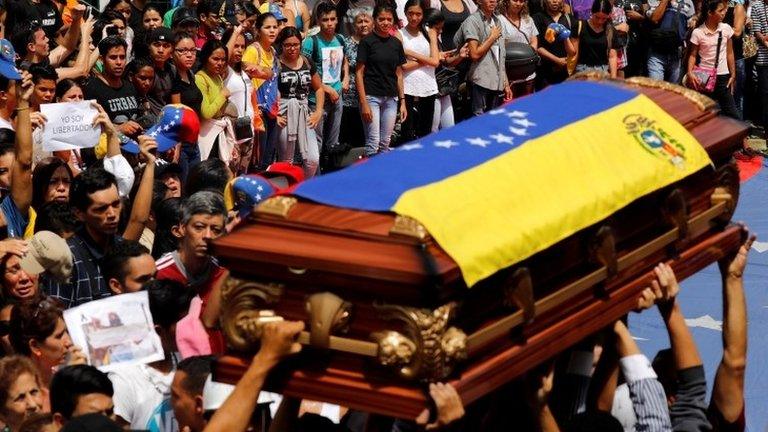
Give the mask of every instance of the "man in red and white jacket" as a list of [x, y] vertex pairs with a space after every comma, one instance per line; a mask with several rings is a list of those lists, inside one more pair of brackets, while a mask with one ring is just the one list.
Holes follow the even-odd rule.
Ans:
[[157, 279], [170, 279], [178, 282], [195, 291], [197, 295], [190, 308], [190, 313], [177, 324], [177, 343], [183, 358], [192, 355], [219, 354], [224, 352], [225, 345], [223, 336], [217, 325], [220, 313], [220, 294], [221, 288], [229, 272], [219, 265], [209, 252], [210, 241], [216, 239], [225, 232], [226, 210], [223, 197], [218, 192], [202, 191], [194, 194], [186, 199], [182, 207], [182, 218], [176, 234], [180, 237], [178, 250], [166, 254], [157, 260]]

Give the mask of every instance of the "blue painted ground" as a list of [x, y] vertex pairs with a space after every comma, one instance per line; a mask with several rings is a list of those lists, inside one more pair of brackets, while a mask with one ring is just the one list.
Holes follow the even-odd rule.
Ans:
[[[745, 287], [747, 299], [749, 340], [745, 395], [746, 407], [747, 431], [767, 431], [768, 421], [768, 251], [760, 253], [752, 247], [745, 275]], [[717, 321], [722, 321], [721, 283], [718, 269], [716, 264], [705, 269], [682, 283], [681, 304], [687, 319], [698, 318], [708, 315]], [[768, 242], [768, 169], [764, 168], [742, 186], [739, 204], [733, 221], [743, 221], [758, 237], [757, 241]], [[641, 314], [630, 314], [630, 327], [641, 348], [650, 359], [658, 350], [669, 346], [668, 335], [656, 309], [651, 309]], [[722, 356], [722, 332], [703, 327], [693, 326], [692, 331], [703, 359], [711, 392], [714, 374]]]

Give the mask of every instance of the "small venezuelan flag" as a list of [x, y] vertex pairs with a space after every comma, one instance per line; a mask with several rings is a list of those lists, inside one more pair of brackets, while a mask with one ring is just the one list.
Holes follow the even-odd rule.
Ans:
[[605, 218], [638, 198], [690, 175], [712, 163], [707, 153], [690, 133], [667, 113], [644, 95], [609, 84], [575, 81], [558, 85], [412, 143], [353, 167], [303, 183], [295, 191], [296, 195], [328, 205], [371, 211], [393, 211], [420, 221], [440, 245], [459, 265], [466, 283], [470, 286], [500, 270], [528, 257]]

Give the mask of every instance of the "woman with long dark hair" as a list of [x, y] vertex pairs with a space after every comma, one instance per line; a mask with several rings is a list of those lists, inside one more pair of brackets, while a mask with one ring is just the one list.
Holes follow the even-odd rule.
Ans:
[[[529, 14], [526, 0], [503, 0], [501, 3], [501, 11], [500, 22], [503, 28], [506, 42], [513, 42], [530, 44], [534, 51], [538, 51], [538, 31], [532, 18]], [[535, 72], [524, 79], [510, 83], [512, 89], [512, 93], [514, 98], [520, 97], [534, 92]]]
[[[464, 60], [468, 58], [468, 48], [466, 43], [459, 49], [446, 50], [445, 46], [441, 40], [446, 22], [443, 11], [435, 9], [428, 9], [425, 15], [424, 21], [429, 29], [435, 32], [438, 38], [438, 49], [440, 53], [440, 65], [436, 70], [436, 75], [439, 73], [444, 73], [448, 76], [454, 76], [451, 78], [457, 87], [460, 80], [460, 72], [456, 67]], [[434, 131], [453, 126], [455, 121], [452, 99], [455, 95], [450, 90], [449, 86], [440, 87], [438, 83], [438, 95], [435, 101], [432, 129]]]
[[402, 122], [408, 118], [404, 95], [403, 76], [403, 66], [406, 62], [402, 43], [396, 38], [389, 35], [394, 26], [395, 9], [389, 4], [379, 3], [373, 11], [374, 31], [359, 43], [356, 70], [356, 83], [358, 90], [361, 116], [365, 125], [366, 147], [366, 156], [370, 157], [379, 153], [388, 152], [393, 129], [398, 116]]
[[[175, 67], [172, 79], [171, 100], [173, 104], [184, 104], [196, 112], [200, 112], [203, 100], [203, 96], [196, 84], [194, 75], [191, 71], [196, 61], [197, 51], [193, 37], [189, 33], [180, 32], [175, 34], [173, 46], [173, 62]], [[182, 143], [177, 154], [178, 162], [182, 170], [181, 178], [185, 178], [190, 169], [200, 162], [200, 151], [196, 143]]]
[[256, 18], [255, 29], [258, 33], [258, 40], [247, 48], [243, 55], [243, 63], [245, 71], [253, 80], [253, 85], [256, 90], [260, 117], [263, 124], [259, 127], [258, 136], [259, 145], [258, 168], [264, 169], [275, 160], [276, 152], [277, 134], [276, 121], [278, 106], [277, 73], [279, 66], [276, 53], [273, 45], [278, 33], [278, 21], [272, 13], [263, 13]]
[[437, 33], [433, 30], [427, 30], [424, 25], [424, 11], [419, 0], [408, 0], [405, 6], [405, 13], [407, 20], [407, 25], [395, 34], [402, 42], [404, 51], [407, 61], [402, 67], [404, 72], [403, 83], [408, 114], [402, 126], [401, 132], [402, 142], [411, 141], [424, 136], [432, 132], [432, 123], [435, 101], [438, 91], [435, 75], [435, 69], [440, 63], [439, 52], [437, 44]]
[[[718, 103], [723, 113], [731, 118], [742, 119], [733, 97], [733, 93], [736, 77], [735, 59], [732, 40], [734, 32], [731, 26], [722, 22], [727, 10], [727, 4], [721, 0], [705, 0], [702, 5], [696, 28], [692, 32], [690, 38], [690, 48], [687, 60], [687, 75], [688, 82], [691, 87], [700, 91], [709, 93]], [[696, 71], [696, 58], [700, 59], [698, 66], [715, 71], [713, 76]], [[715, 79], [714, 86], [711, 92], [706, 90], [708, 79]]]
[[253, 95], [253, 84], [250, 78], [243, 68], [242, 60], [246, 45], [245, 25], [240, 25], [226, 31], [222, 37], [222, 43], [226, 44], [228, 55], [228, 65], [224, 77], [224, 85], [230, 93], [229, 100], [237, 111], [237, 122], [243, 123], [247, 120], [251, 138], [241, 138], [237, 136], [240, 160], [239, 166], [233, 168], [236, 175], [248, 171], [253, 154], [255, 139], [255, 131], [253, 122], [255, 115], [255, 109]]
[[590, 19], [578, 21], [578, 28], [572, 34], [573, 43], [577, 48], [577, 57], [576, 72], [597, 71], [608, 72], [612, 78], [617, 78], [617, 51], [613, 45], [615, 32], [610, 20], [613, 7], [609, 0], [594, 0]]
[[57, 299], [50, 297], [44, 297], [29, 301], [21, 302], [12, 308], [10, 322], [10, 340], [16, 353], [31, 358], [40, 374], [43, 385], [47, 385], [50, 381], [56, 368], [63, 365], [76, 364], [84, 364], [86, 359], [80, 348], [74, 345], [70, 336], [63, 318], [63, 305]]
[[[320, 148], [314, 129], [322, 118], [324, 98], [322, 83], [315, 64], [301, 54], [301, 32], [293, 27], [284, 27], [278, 36], [276, 43], [280, 50], [280, 68], [278, 80], [278, 86], [280, 93], [280, 110], [277, 118], [278, 132], [278, 161], [293, 162], [298, 149], [305, 178], [314, 176], [318, 168]], [[315, 111], [310, 114], [308, 99], [310, 91], [314, 91], [317, 102]]]
[[231, 124], [225, 117], [224, 111], [229, 101], [230, 92], [224, 85], [223, 77], [226, 72], [228, 57], [226, 48], [219, 40], [207, 40], [200, 51], [200, 60], [201, 68], [195, 75], [196, 84], [203, 95], [203, 101], [201, 107], [201, 127], [198, 142], [201, 153], [201, 159], [204, 160], [211, 156], [216, 156], [226, 162], [230, 162], [234, 145], [234, 138], [232, 133]]

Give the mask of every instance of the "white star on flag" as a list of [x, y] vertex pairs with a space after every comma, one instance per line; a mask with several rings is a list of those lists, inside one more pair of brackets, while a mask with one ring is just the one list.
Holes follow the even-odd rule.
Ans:
[[257, 189], [259, 192], [263, 191], [263, 187], [262, 185], [258, 185], [257, 188]]
[[528, 128], [526, 127], [536, 126], [536, 123], [530, 122], [527, 118], [524, 118], [520, 119], [513, 119], [512, 122], [516, 124]]
[[477, 138], [466, 138], [466, 140], [470, 145], [479, 146], [484, 148], [492, 142], [483, 139], [479, 137], [475, 137]]
[[440, 147], [448, 149], [454, 146], [460, 145], [459, 144], [459, 143], [455, 141], [449, 140], [444, 140], [440, 141], [435, 141], [434, 144], [435, 147]]
[[413, 143], [411, 144], [406, 144], [399, 147], [399, 149], [406, 151], [407, 151], [424, 148], [423, 147], [420, 143]]
[[498, 133], [496, 134], [490, 135], [490, 139], [491, 138], [495, 140], [499, 143], [503, 143], [512, 144], [514, 143], [514, 139], [515, 138]]
[[170, 129], [170, 125], [166, 125], [165, 127], [164, 125], [164, 130], [167, 131]]
[[157, 136], [158, 132], [159, 131], [152, 131], [154, 132], [150, 133], [150, 136], [155, 137]]
[[257, 201], [261, 201], [262, 197], [260, 194], [256, 194], [255, 198], [256, 198]]
[[494, 115], [504, 114], [506, 111], [503, 109], [495, 109], [490, 111], [489, 110], [489, 114]]
[[528, 115], [528, 113], [516, 110], [506, 113], [506, 117], [507, 116], [511, 118], [522, 118]]
[[515, 135], [520, 136], [526, 136], [527, 134], [527, 130], [523, 128], [519, 128], [509, 127], [509, 131]]

